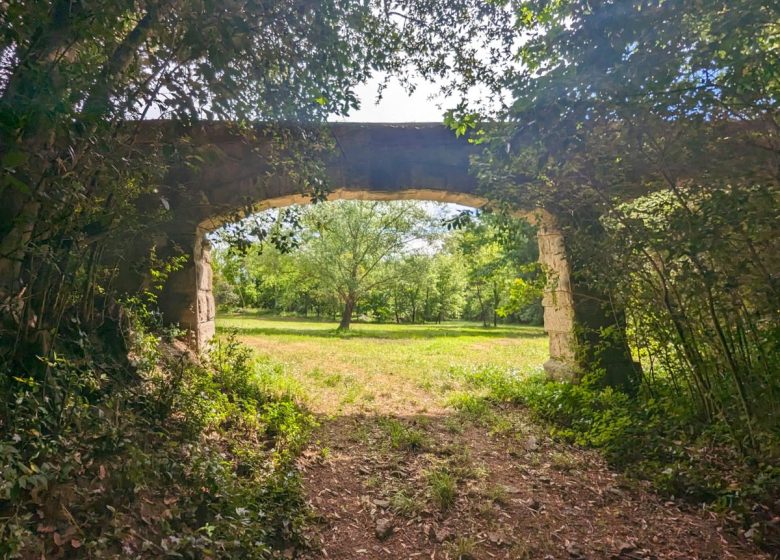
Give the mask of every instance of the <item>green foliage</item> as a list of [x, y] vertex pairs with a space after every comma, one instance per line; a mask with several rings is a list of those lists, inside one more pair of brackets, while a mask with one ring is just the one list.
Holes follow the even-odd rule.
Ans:
[[524, 403], [532, 403], [531, 408], [537, 416], [553, 425], [552, 431], [556, 435], [581, 445], [599, 447], [605, 451], [611, 460], [630, 461], [631, 457], [622, 446], [627, 445], [634, 446], [638, 441], [628, 438], [632, 423], [630, 413], [629, 400], [627, 396], [609, 387], [602, 390], [595, 390], [585, 384], [550, 383], [539, 378], [517, 386], [518, 390], [513, 396], [514, 401]]
[[408, 251], [411, 242], [425, 238], [429, 234], [427, 227], [429, 219], [418, 204], [399, 201], [392, 203], [343, 201], [327, 205], [317, 205], [309, 208], [302, 219], [308, 227], [302, 246], [302, 261], [306, 272], [337, 295], [343, 306], [340, 328], [348, 328], [356, 304], [369, 290], [389, 284], [393, 276], [391, 269], [384, 265], [391, 259], [396, 258]]
[[457, 495], [457, 479], [445, 468], [441, 467], [433, 470], [428, 473], [427, 478], [428, 489], [429, 495], [434, 504], [442, 510], [446, 510], [450, 508], [454, 505]]
[[458, 536], [457, 539], [452, 542], [447, 544], [446, 548], [449, 554], [451, 554], [454, 559], [461, 560], [471, 560], [476, 558], [475, 552], [477, 548], [477, 542], [474, 538], [465, 536]]
[[538, 251], [535, 230], [528, 222], [501, 214], [482, 214], [475, 220], [471, 220], [457, 231], [450, 242], [454, 251], [465, 264], [468, 290], [467, 295], [466, 314], [481, 319], [485, 325], [492, 321], [495, 326], [499, 317], [541, 324], [541, 295], [545, 280], [537, 261]]
[[491, 412], [489, 405], [485, 400], [471, 393], [465, 392], [450, 395], [447, 402], [448, 406], [454, 408], [464, 415], [474, 420], [481, 420]]
[[[679, 396], [672, 386], [658, 387], [652, 395], [642, 394], [632, 397], [602, 384], [598, 375], [590, 375], [578, 384], [548, 381], [543, 375], [521, 376], [494, 367], [464, 372], [465, 381], [472, 387], [487, 392], [483, 402], [509, 402], [526, 406], [536, 418], [544, 422], [552, 435], [565, 441], [599, 449], [611, 464], [633, 477], [650, 480], [660, 492], [730, 513], [746, 529], [753, 526], [756, 542], [770, 546], [778, 539], [768, 514], [780, 493], [780, 471], [769, 462], [742, 463], [729, 446], [729, 432], [718, 425], [712, 425], [692, 411], [684, 398]], [[560, 468], [568, 468], [562, 459]]]
[[548, 280], [539, 263], [530, 263], [519, 268], [522, 274], [531, 276], [530, 280], [520, 276], [511, 281], [509, 286], [505, 304], [496, 310], [497, 315], [504, 317], [513, 313], [517, 313], [522, 317], [524, 313], [533, 313], [539, 307], [541, 299], [548, 284]]
[[390, 497], [390, 506], [395, 513], [407, 517], [413, 517], [420, 513], [424, 508], [425, 504], [418, 499], [407, 490], [400, 489]]
[[517, 393], [524, 385], [528, 376], [516, 370], [510, 370], [508, 371], [498, 367], [482, 367], [466, 370], [459, 370], [455, 372], [459, 374], [466, 380], [469, 387], [476, 389], [489, 389], [488, 397], [500, 402], [508, 402], [512, 401]]
[[[361, 319], [402, 323], [439, 322], [456, 318], [481, 318], [484, 322], [517, 321], [537, 324], [541, 322], [541, 293], [545, 280], [538, 265], [532, 262], [537, 258], [536, 240], [533, 229], [523, 222], [486, 214], [469, 218], [468, 223], [445, 233], [430, 211], [418, 203], [389, 204], [351, 202], [298, 209], [301, 230], [297, 232], [296, 248], [283, 252], [258, 242], [243, 252], [233, 251], [220, 244], [214, 252], [215, 284], [217, 302], [221, 309], [258, 308], [277, 314], [315, 315], [329, 318], [345, 309], [347, 296], [355, 296], [354, 311]], [[385, 223], [398, 210], [406, 224], [400, 229]], [[420, 247], [421, 241], [428, 241], [426, 249]], [[393, 241], [388, 235], [397, 228]], [[272, 212], [261, 220], [271, 220]]]
[[162, 555], [270, 558], [277, 546], [296, 540], [306, 510], [293, 461], [306, 442], [314, 419], [273, 390], [276, 365], [255, 361], [249, 351], [231, 339], [218, 340], [199, 366], [148, 332], [135, 331], [131, 343], [136, 368], [99, 351], [94, 341], [85, 338], [78, 352], [56, 356], [46, 363], [46, 377], [8, 377], [0, 389], [3, 399], [0, 484], [0, 555], [9, 558], [62, 554], [72, 557], [132, 556], [156, 558]]
[[263, 406], [262, 418], [266, 425], [265, 432], [269, 437], [274, 438], [279, 452], [295, 457], [307, 445], [309, 435], [314, 424], [311, 416], [301, 411], [294, 403], [286, 401], [268, 403]]
[[[777, 459], [778, 407], [778, 285], [770, 270], [778, 269], [778, 175], [770, 170], [776, 157], [778, 87], [777, 60], [778, 8], [759, 2], [563, 2], [540, 0], [519, 5], [516, 24], [528, 38], [516, 51], [524, 66], [504, 77], [515, 101], [500, 117], [507, 125], [486, 128], [488, 149], [474, 166], [487, 193], [500, 194], [508, 206], [544, 207], [555, 215], [564, 234], [573, 271], [572, 288], [583, 301], [578, 312], [584, 356], [593, 357], [610, 346], [639, 358], [645, 372], [643, 394], [651, 397], [671, 389], [693, 416], [704, 416], [713, 429], [726, 432], [734, 449], [745, 457]], [[469, 107], [461, 107], [458, 114], [469, 115]]]
[[387, 432], [391, 446], [396, 449], [406, 451], [419, 452], [429, 445], [429, 439], [426, 433], [422, 430], [406, 425], [400, 421], [390, 418], [381, 420], [380, 426]]
[[[583, 358], [603, 358], [599, 367], [609, 369], [618, 353], [638, 359], [643, 371], [627, 372], [623, 379], [637, 391], [635, 398], [597, 388], [599, 383], [568, 387], [539, 384], [520, 390], [537, 414], [553, 423], [563, 437], [602, 448], [614, 462], [647, 466], [648, 476], [677, 495], [689, 493], [710, 502], [730, 487], [747, 488], [757, 473], [778, 468], [780, 333], [777, 277], [780, 233], [780, 188], [776, 166], [778, 138], [778, 7], [772, 3], [743, 0], [593, 2], [536, 0], [515, 3], [516, 26], [525, 39], [517, 47], [518, 70], [501, 76], [513, 99], [511, 105], [497, 115], [500, 125], [482, 125], [486, 150], [473, 165], [486, 193], [501, 197], [510, 207], [545, 208], [555, 216], [566, 240], [573, 292], [579, 297], [577, 334]], [[457, 133], [487, 119], [473, 117], [473, 108], [465, 104], [449, 114], [449, 124]], [[766, 493], [752, 518], [777, 516], [776, 490], [761, 483]], [[600, 380], [618, 383], [612, 372]], [[501, 381], [500, 392], [515, 390]]]

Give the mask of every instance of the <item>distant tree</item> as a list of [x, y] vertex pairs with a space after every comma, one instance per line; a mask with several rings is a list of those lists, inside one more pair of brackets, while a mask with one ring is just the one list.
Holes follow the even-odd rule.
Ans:
[[498, 312], [502, 298], [507, 291], [511, 277], [511, 273], [503, 259], [499, 245], [494, 241], [484, 241], [473, 232], [467, 232], [464, 236], [462, 248], [467, 266], [468, 284], [479, 309], [480, 319], [486, 327], [491, 320], [495, 326], [498, 320]]
[[491, 322], [496, 326], [499, 317], [522, 313], [529, 307], [540, 307], [541, 294], [526, 290], [524, 299], [518, 298], [518, 288], [534, 282], [540, 275], [537, 259], [538, 253], [532, 227], [525, 221], [503, 215], [483, 214], [479, 219], [467, 221], [449, 240], [450, 251], [460, 255], [464, 266], [468, 287], [466, 307], [472, 309], [471, 316], [477, 316], [486, 326]]
[[409, 248], [411, 242], [426, 237], [430, 232], [430, 218], [418, 203], [403, 202], [390, 203], [346, 201], [310, 206], [301, 218], [306, 226], [302, 247], [302, 262], [308, 273], [319, 280], [321, 286], [330, 288], [343, 304], [339, 329], [348, 330], [357, 301], [371, 290], [388, 283], [397, 276], [397, 271], [386, 265], [389, 260]]
[[[349, 284], [360, 284], [353, 292], [353, 312], [361, 312], [379, 321], [411, 322], [442, 321], [463, 316], [496, 323], [500, 317], [510, 321], [540, 322], [540, 276], [536, 261], [536, 243], [530, 227], [525, 222], [484, 214], [461, 229], [444, 232], [441, 224], [424, 205], [413, 203], [364, 203], [354, 202], [295, 209], [302, 221], [295, 248], [283, 253], [275, 245], [257, 242], [242, 252], [219, 241], [214, 251], [215, 291], [220, 307], [256, 307], [276, 313], [291, 312], [307, 315], [312, 310], [319, 316], [345, 311]], [[343, 265], [354, 258], [351, 246], [359, 243], [365, 252], [360, 263]], [[366, 275], [356, 280], [333, 273], [341, 269]], [[275, 221], [275, 211], [258, 217], [259, 221]], [[398, 215], [390, 214], [391, 209], [402, 211]], [[408, 240], [419, 240], [411, 247]]]
[[427, 292], [430, 288], [431, 282], [431, 273], [432, 257], [427, 254], [406, 254], [388, 264], [391, 279], [389, 283], [393, 312], [396, 322], [406, 321], [415, 323], [421, 320]]
[[214, 280], [216, 292], [228, 302], [234, 302], [244, 309], [256, 305], [257, 293], [255, 278], [251, 269], [250, 263], [252, 255], [218, 249], [213, 252], [212, 261], [213, 267], [216, 272]]
[[426, 314], [428, 319], [440, 323], [445, 320], [460, 317], [465, 304], [466, 270], [465, 262], [456, 255], [442, 252], [434, 256], [432, 264], [431, 276], [432, 280], [427, 287], [431, 292], [426, 307]]

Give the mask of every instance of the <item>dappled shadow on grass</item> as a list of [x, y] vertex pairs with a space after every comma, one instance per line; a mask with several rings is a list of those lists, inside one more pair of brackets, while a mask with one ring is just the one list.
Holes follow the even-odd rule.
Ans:
[[[380, 414], [370, 412], [318, 417], [320, 424], [317, 443], [308, 449], [299, 463], [317, 524], [310, 527], [315, 545], [300, 557], [309, 560], [328, 558], [393, 560], [399, 558], [456, 555], [467, 546], [470, 557], [512, 558], [574, 557], [573, 550], [582, 558], [622, 557], [627, 542], [639, 557], [650, 557], [650, 551], [641, 548], [650, 542], [658, 557], [755, 558], [753, 551], [723, 537], [715, 521], [667, 505], [640, 485], [617, 477], [596, 454], [552, 440], [517, 406], [488, 407], [479, 416], [462, 411]], [[391, 529], [380, 535], [380, 522]], [[670, 524], [681, 529], [669, 533]]]
[[[487, 520], [478, 518], [477, 507], [484, 502], [478, 494], [483, 486], [479, 474], [491, 470], [484, 448], [472, 449], [475, 444], [485, 440], [482, 434], [468, 428], [454, 412], [409, 414], [379, 414], [368, 411], [334, 416], [318, 416], [321, 425], [317, 444], [309, 449], [300, 463], [308, 495], [319, 523], [310, 527], [316, 546], [301, 557], [307, 560], [334, 558], [353, 560], [365, 557], [386, 560], [416, 556], [432, 558], [450, 546], [433, 536], [432, 527], [443, 535], [471, 537], [476, 522], [483, 526]], [[483, 542], [479, 547], [480, 557], [487, 552], [492, 557], [505, 557], [498, 543]], [[378, 535], [378, 522], [381, 518], [392, 527], [387, 536]]]
[[[385, 329], [382, 324], [354, 324], [349, 331], [338, 331], [335, 327], [327, 328], [333, 323], [323, 323], [315, 328], [295, 326], [295, 321], [279, 320], [277, 326], [256, 326], [251, 324], [218, 324], [218, 332], [229, 332], [236, 331], [242, 335], [284, 335], [320, 338], [355, 338], [392, 339], [428, 339], [444, 337], [524, 338], [541, 338], [546, 336], [541, 327], [523, 326], [501, 327], [487, 327], [463, 325], [387, 325]], [[275, 319], [262, 318], [264, 323], [272, 322], [277, 323]]]

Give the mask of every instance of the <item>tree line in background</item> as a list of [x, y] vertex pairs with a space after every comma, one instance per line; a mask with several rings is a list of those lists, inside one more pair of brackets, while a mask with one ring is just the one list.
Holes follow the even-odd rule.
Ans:
[[[297, 208], [299, 228], [289, 249], [283, 251], [273, 244], [259, 242], [239, 250], [218, 241], [212, 252], [215, 298], [220, 309], [252, 308], [280, 315], [314, 316], [325, 319], [340, 318], [340, 329], [348, 329], [352, 319], [402, 323], [440, 322], [455, 319], [480, 321], [485, 325], [512, 322], [542, 324], [541, 298], [544, 276], [536, 262], [538, 251], [534, 229], [524, 221], [484, 214], [465, 220], [462, 227], [448, 229], [429, 205], [412, 202], [380, 202], [340, 201]], [[279, 224], [278, 213], [271, 211], [273, 222]]]

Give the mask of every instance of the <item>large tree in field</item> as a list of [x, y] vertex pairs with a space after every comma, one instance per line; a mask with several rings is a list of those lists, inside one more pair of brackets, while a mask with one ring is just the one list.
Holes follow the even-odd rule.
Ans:
[[330, 287], [338, 296], [343, 306], [339, 329], [348, 329], [358, 300], [369, 291], [386, 284], [395, 278], [396, 267], [385, 266], [391, 258], [399, 256], [413, 241], [421, 239], [429, 234], [430, 218], [419, 204], [399, 201], [394, 203], [347, 201], [312, 206], [305, 212], [303, 220], [307, 228], [307, 234], [302, 246], [303, 258], [307, 271], [318, 279], [322, 286]]

